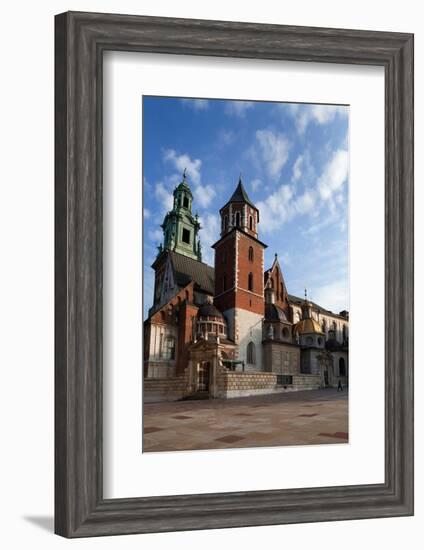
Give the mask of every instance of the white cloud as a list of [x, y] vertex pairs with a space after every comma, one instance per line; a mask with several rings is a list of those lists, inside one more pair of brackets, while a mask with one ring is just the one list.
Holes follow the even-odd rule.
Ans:
[[202, 228], [199, 234], [202, 247], [202, 261], [210, 265], [214, 266], [214, 252], [210, 245], [214, 244], [219, 239], [220, 227], [219, 215], [207, 212], [199, 218]]
[[188, 179], [199, 185], [201, 178], [200, 173], [202, 162], [200, 159], [191, 159], [188, 154], [184, 154], [178, 155], [174, 149], [169, 149], [164, 151], [163, 157], [164, 161], [171, 163], [174, 167], [179, 173], [179, 178], [186, 169]]
[[253, 180], [252, 180], [250, 184], [253, 192], [254, 192], [258, 189], [263, 185], [261, 180], [257, 178]]
[[173, 195], [165, 186], [162, 182], [157, 182], [155, 189], [155, 195], [158, 200], [165, 211], [171, 210], [173, 206]]
[[196, 111], [203, 111], [208, 109], [209, 107], [209, 101], [204, 99], [189, 99], [183, 98], [185, 99], [181, 99], [181, 101], [183, 105], [191, 108]]
[[265, 232], [271, 232], [279, 227], [292, 218], [294, 214], [294, 209], [292, 208], [293, 188], [288, 185], [281, 185], [275, 192], [268, 196], [266, 200], [258, 202], [257, 207], [260, 213], [261, 230]]
[[348, 176], [348, 154], [346, 150], [340, 150], [335, 151], [332, 157], [325, 167], [322, 174], [319, 178], [317, 183], [319, 194], [323, 200], [330, 200], [334, 195], [340, 191]]
[[218, 140], [220, 145], [225, 144], [223, 145], [228, 145], [234, 142], [235, 138], [235, 134], [232, 130], [228, 130], [222, 129], [218, 134]]
[[186, 170], [188, 182], [193, 184], [194, 188], [193, 189], [195, 204], [197, 204], [203, 208], [207, 208], [216, 195], [216, 191], [213, 185], [207, 184], [203, 184], [201, 180], [201, 171], [202, 161], [199, 159], [193, 159], [186, 153], [178, 155], [174, 149], [169, 149], [164, 151], [163, 158], [165, 162], [168, 162], [179, 172], [172, 175], [167, 179], [176, 185], [181, 181], [182, 173]]
[[291, 255], [286, 251], [285, 251], [281, 253], [278, 253], [278, 259], [281, 267], [284, 272], [284, 266], [291, 266], [293, 262], [292, 261]]
[[334, 312], [338, 313], [343, 310], [349, 310], [348, 295], [348, 283], [346, 277], [333, 283], [327, 284], [320, 287], [311, 289], [311, 293], [310, 297], [313, 301]]
[[227, 101], [225, 104], [225, 111], [228, 115], [235, 116], [242, 118], [244, 118], [247, 111], [254, 107], [254, 103], [249, 101]]
[[303, 155], [299, 155], [296, 160], [293, 166], [293, 174], [292, 179], [293, 181], [297, 181], [301, 178], [302, 174], [302, 169], [304, 161], [304, 159]]
[[154, 242], [162, 242], [163, 240], [163, 232], [159, 229], [153, 229], [155, 230], [150, 230], [148, 234], [150, 239]]
[[[297, 104], [291, 104], [289, 107], [289, 113], [295, 118], [297, 131], [301, 134], [303, 134], [310, 123], [322, 125], [333, 121], [338, 116], [348, 116], [348, 106], [309, 104], [311, 105]], [[282, 105], [278, 107], [286, 113], [287, 111], [287, 105]]]
[[287, 162], [290, 144], [287, 138], [283, 134], [267, 129], [256, 130], [256, 139], [263, 162], [270, 177], [277, 180], [281, 174], [282, 169], [286, 162]]
[[314, 235], [326, 227], [327, 227], [335, 222], [335, 220], [334, 216], [329, 215], [322, 220], [309, 226], [308, 228], [303, 230], [302, 234], [306, 236], [310, 235]]
[[210, 185], [197, 185], [195, 189], [195, 195], [194, 200], [203, 208], [207, 208], [210, 204], [214, 197], [215, 197], [216, 193], [215, 188]]
[[316, 194], [314, 190], [308, 189], [303, 194], [296, 198], [294, 203], [294, 207], [297, 213], [302, 214], [308, 213], [312, 211], [315, 207], [316, 203]]

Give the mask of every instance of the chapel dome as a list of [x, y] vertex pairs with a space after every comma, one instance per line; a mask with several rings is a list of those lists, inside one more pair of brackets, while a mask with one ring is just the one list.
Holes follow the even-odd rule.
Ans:
[[301, 319], [295, 326], [294, 331], [295, 334], [303, 334], [318, 333], [322, 334], [321, 328], [318, 322], [311, 318]]
[[212, 303], [206, 302], [200, 306], [197, 314], [199, 318], [202, 317], [204, 318], [209, 317], [213, 317], [221, 319], [224, 319], [224, 316]]
[[287, 316], [286, 315], [283, 309], [273, 303], [266, 303], [265, 306], [265, 321], [273, 321], [288, 322]]

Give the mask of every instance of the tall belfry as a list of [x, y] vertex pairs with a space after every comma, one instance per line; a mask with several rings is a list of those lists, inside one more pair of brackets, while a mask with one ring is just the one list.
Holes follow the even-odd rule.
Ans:
[[239, 345], [239, 359], [245, 361], [246, 368], [253, 370], [261, 364], [262, 320], [264, 316], [264, 286], [263, 282], [264, 264], [264, 250], [267, 246], [258, 239], [259, 212], [255, 205], [249, 199], [240, 177], [238, 184], [229, 201], [220, 209], [221, 223], [221, 238], [212, 246], [215, 250], [215, 304], [224, 314], [227, 320], [229, 336]]
[[186, 173], [184, 170], [182, 182], [174, 189], [173, 196], [174, 198], [172, 210], [167, 213], [161, 226], [163, 230], [164, 238], [163, 246], [158, 247], [160, 253], [163, 249], [170, 250], [200, 261], [202, 260], [200, 240], [198, 238], [198, 233], [201, 227], [197, 215], [192, 215], [192, 208], [193, 196], [186, 178]]

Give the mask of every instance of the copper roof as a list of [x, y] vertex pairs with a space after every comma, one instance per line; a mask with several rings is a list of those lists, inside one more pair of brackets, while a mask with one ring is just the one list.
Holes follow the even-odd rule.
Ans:
[[303, 319], [296, 324], [294, 328], [294, 332], [299, 334], [322, 333], [321, 327], [318, 322], [311, 318]]

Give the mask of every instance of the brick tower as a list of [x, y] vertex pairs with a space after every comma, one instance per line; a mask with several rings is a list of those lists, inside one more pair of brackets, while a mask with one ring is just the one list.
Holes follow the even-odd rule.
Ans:
[[215, 304], [224, 314], [227, 320], [229, 337], [233, 339], [238, 347], [238, 359], [243, 360], [247, 370], [262, 370], [262, 322], [264, 315], [264, 287], [263, 283], [264, 263], [264, 250], [267, 246], [259, 240], [257, 228], [259, 221], [259, 211], [250, 200], [244, 188], [240, 177], [237, 187], [229, 201], [220, 209], [221, 223], [221, 238], [212, 246], [215, 250]]

